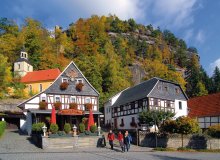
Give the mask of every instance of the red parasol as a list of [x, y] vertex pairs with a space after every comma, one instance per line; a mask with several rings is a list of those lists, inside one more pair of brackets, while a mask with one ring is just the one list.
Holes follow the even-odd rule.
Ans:
[[55, 107], [52, 107], [51, 118], [51, 122], [50, 120], [51, 124], [56, 124], [56, 112]]
[[94, 119], [92, 109], [90, 109], [88, 122], [88, 126], [87, 130], [89, 131], [91, 126], [94, 125]]

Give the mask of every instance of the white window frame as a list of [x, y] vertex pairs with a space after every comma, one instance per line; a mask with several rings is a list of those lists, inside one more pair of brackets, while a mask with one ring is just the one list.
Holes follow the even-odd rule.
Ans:
[[[90, 97], [86, 97], [85, 99], [85, 103], [92, 103], [91, 98]], [[86, 101], [89, 100], [89, 102]]]
[[62, 78], [62, 82], [67, 82], [68, 84], [68, 78]]
[[[59, 96], [55, 96], [55, 102], [61, 102], [61, 97]], [[57, 101], [57, 98], [59, 98], [59, 101]]]
[[[70, 103], [76, 103], [76, 97], [75, 96], [71, 96], [70, 99]], [[75, 99], [74, 101], [72, 100]]]
[[83, 83], [83, 79], [81, 78], [77, 78], [76, 81], [77, 84], [80, 83], [79, 81], [81, 81], [81, 83]]

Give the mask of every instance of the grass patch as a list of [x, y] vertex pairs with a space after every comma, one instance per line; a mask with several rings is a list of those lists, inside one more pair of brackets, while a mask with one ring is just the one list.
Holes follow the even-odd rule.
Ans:
[[186, 147], [180, 147], [176, 149], [178, 150], [176, 151], [181, 151], [194, 152], [196, 150]]
[[213, 152], [220, 153], [220, 149], [200, 149], [195, 151], [202, 152]]
[[159, 148], [155, 148], [152, 150], [157, 151], [176, 151], [176, 149], [174, 148], [167, 148], [157, 147]]

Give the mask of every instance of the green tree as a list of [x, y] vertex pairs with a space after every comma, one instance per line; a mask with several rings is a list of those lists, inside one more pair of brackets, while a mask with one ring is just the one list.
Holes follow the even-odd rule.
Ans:
[[147, 111], [141, 111], [143, 112], [139, 113], [139, 117], [138, 118], [140, 123], [143, 124], [149, 124], [147, 125], [151, 126], [155, 124], [160, 128], [161, 125], [163, 121], [171, 118], [175, 116], [175, 114], [169, 111], [165, 112], [163, 111], [155, 110], [149, 111], [149, 110]]
[[7, 61], [7, 57], [6, 57], [1, 54], [0, 55], [0, 61], [1, 59], [0, 68], [0, 89], [1, 87], [0, 92], [0, 99], [5, 97], [6, 95], [7, 97], [8, 91], [9, 93], [8, 87], [10, 87], [10, 84], [12, 80], [11, 68], [9, 63]]
[[181, 135], [182, 139], [182, 148], [183, 146], [183, 135], [185, 135], [193, 133], [198, 133], [199, 131], [199, 125], [196, 119], [194, 119], [187, 117], [181, 116], [183, 117], [179, 117], [176, 119], [177, 127], [178, 125], [177, 133], [180, 133], [182, 136]]
[[212, 77], [214, 84], [214, 92], [220, 92], [220, 69], [216, 66], [214, 70], [213, 76]]

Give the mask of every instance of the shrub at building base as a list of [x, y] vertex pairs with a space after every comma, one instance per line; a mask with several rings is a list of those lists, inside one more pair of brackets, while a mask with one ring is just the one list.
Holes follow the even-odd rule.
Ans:
[[46, 124], [42, 122], [38, 122], [40, 123], [36, 123], [32, 124], [32, 134], [42, 134], [43, 132], [42, 127]]
[[209, 136], [216, 138], [220, 138], [220, 124], [216, 125], [213, 125], [208, 128], [207, 133]]
[[71, 125], [69, 123], [65, 123], [64, 128], [65, 133], [68, 134], [69, 134], [69, 133], [71, 130]]
[[6, 127], [6, 122], [5, 121], [1, 121], [0, 124], [0, 137], [3, 135]]
[[80, 123], [79, 125], [79, 129], [80, 133], [84, 133], [85, 131], [85, 124], [84, 123]]
[[52, 134], [53, 134], [57, 133], [59, 128], [57, 124], [51, 124], [50, 126], [50, 130]]
[[94, 133], [97, 131], [97, 126], [96, 125], [92, 125], [90, 128], [90, 130], [93, 134]]

